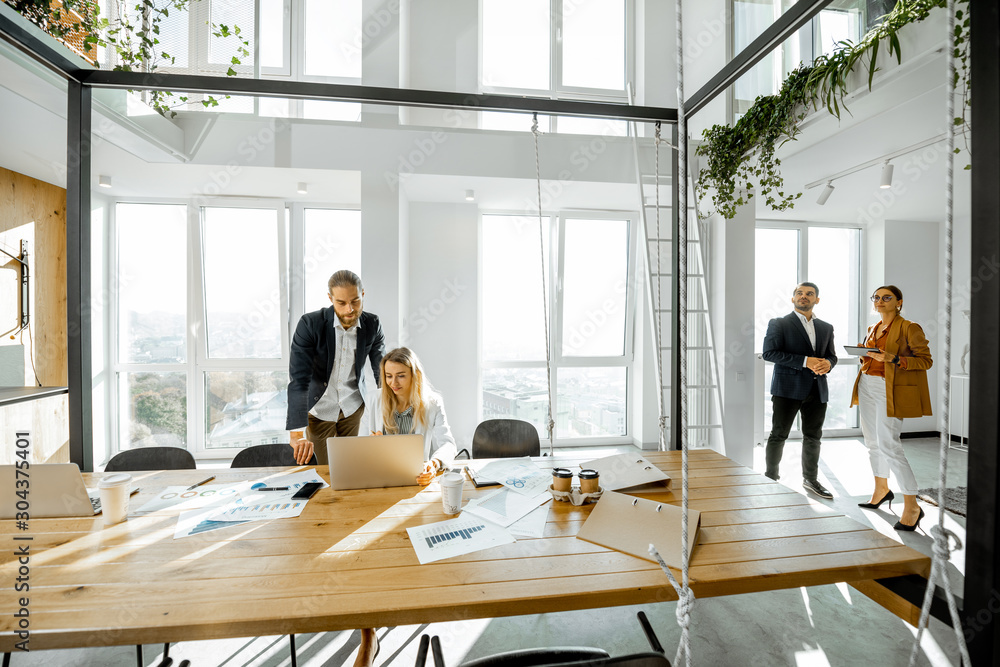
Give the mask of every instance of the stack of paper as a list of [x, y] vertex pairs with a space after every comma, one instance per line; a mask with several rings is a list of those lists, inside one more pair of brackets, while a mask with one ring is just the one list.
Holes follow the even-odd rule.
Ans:
[[[313, 469], [270, 478], [265, 481], [245, 482], [235, 486], [235, 493], [220, 494], [217, 499], [195, 509], [187, 509], [179, 514], [174, 537], [180, 538], [254, 521], [294, 517], [299, 516], [308, 501], [304, 499], [292, 499], [296, 492], [304, 485], [311, 482], [319, 482], [324, 488], [328, 486]], [[258, 491], [263, 487], [287, 487], [286, 491]]]
[[480, 498], [470, 500], [458, 518], [406, 529], [419, 561], [423, 564], [516, 541], [514, 536], [542, 537], [549, 509], [543, 506], [552, 496], [546, 492], [529, 496], [506, 485]]

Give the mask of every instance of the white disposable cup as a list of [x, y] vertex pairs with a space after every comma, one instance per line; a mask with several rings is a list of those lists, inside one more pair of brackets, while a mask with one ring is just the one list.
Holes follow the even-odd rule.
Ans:
[[440, 477], [439, 483], [441, 491], [442, 503], [444, 513], [451, 515], [458, 514], [461, 510], [464, 480], [461, 474], [457, 473], [446, 473]]
[[106, 526], [117, 524], [125, 521], [127, 517], [132, 476], [125, 473], [117, 473], [102, 478], [99, 484], [99, 491], [104, 522]]

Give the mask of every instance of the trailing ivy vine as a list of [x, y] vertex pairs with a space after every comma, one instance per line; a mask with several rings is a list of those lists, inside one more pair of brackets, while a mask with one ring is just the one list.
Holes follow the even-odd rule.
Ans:
[[[934, 8], [947, 6], [946, 0], [900, 0], [892, 11], [857, 43], [842, 40], [831, 54], [817, 57], [811, 66], [800, 66], [789, 75], [776, 95], [758, 97], [748, 111], [732, 126], [715, 125], [703, 132], [704, 142], [695, 151], [706, 160], [697, 180], [699, 197], [703, 199], [710, 193], [715, 212], [726, 218], [734, 217], [737, 209], [750, 201], [756, 191], [773, 211], [781, 211], [792, 207], [802, 193], [786, 191], [775, 151], [786, 142], [795, 139], [799, 131], [799, 124], [811, 110], [823, 106], [838, 119], [845, 107], [849, 76], [859, 62], [867, 62], [867, 81], [870, 90], [878, 67], [879, 48], [885, 47], [889, 55], [901, 63], [902, 57], [898, 33], [903, 26], [926, 18]], [[957, 65], [956, 80], [964, 96], [961, 117], [954, 119], [955, 124], [967, 127], [966, 118], [970, 102], [968, 68], [968, 11], [958, 11], [954, 45]], [[969, 0], [958, 0], [965, 7]]]
[[[114, 54], [113, 70], [151, 72], [162, 66], [176, 63], [176, 55], [166, 52], [159, 39], [161, 23], [173, 12], [184, 12], [195, 0], [110, 0], [112, 18], [103, 17], [98, 3], [94, 0], [4, 0], [23, 16], [49, 34], [61, 40], [80, 37], [85, 56], [96, 60], [96, 47], [111, 49]], [[208, 26], [214, 38], [227, 40], [234, 48], [226, 76], [237, 76], [236, 67], [250, 55], [249, 43], [238, 26], [212, 23]], [[176, 96], [167, 91], [149, 91], [148, 102], [161, 115], [172, 117], [176, 115], [175, 108], [190, 103], [199, 103], [206, 107], [218, 106], [218, 100], [212, 96], [193, 102], [186, 96]]]

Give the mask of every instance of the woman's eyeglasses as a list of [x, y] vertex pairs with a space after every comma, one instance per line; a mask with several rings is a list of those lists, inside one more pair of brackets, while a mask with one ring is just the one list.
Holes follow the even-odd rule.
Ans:
[[872, 302], [879, 302], [880, 300], [883, 302], [888, 302], [895, 298], [893, 294], [889, 294], [881, 296], [874, 295], [870, 297]]

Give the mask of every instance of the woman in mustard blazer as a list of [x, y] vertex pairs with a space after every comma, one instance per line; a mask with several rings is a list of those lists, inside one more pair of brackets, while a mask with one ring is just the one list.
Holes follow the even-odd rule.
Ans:
[[903, 489], [904, 508], [895, 530], [914, 531], [924, 513], [916, 502], [917, 482], [903, 450], [900, 438], [902, 419], [932, 415], [926, 372], [933, 364], [927, 340], [920, 326], [900, 316], [904, 296], [897, 286], [889, 285], [877, 288], [871, 298], [881, 320], [870, 328], [863, 346], [874, 349], [864, 357], [853, 391], [851, 405], [859, 405], [860, 421], [875, 480], [875, 487], [870, 501], [858, 506], [874, 510], [887, 500], [891, 503], [894, 495], [887, 484], [890, 469]]

